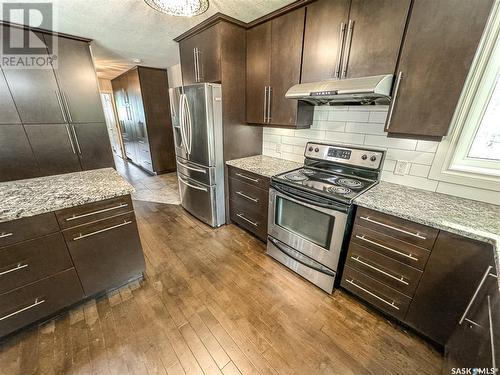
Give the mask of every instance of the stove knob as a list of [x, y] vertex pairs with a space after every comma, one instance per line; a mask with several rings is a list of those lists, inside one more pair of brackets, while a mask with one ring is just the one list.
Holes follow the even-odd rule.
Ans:
[[321, 150], [318, 148], [319, 147], [315, 148], [315, 152], [319, 152]]
[[361, 160], [365, 160], [369, 157], [365, 154], [364, 155], [363, 154], [361, 158], [363, 159]]
[[370, 160], [373, 162], [375, 162], [377, 159], [375, 155], [374, 155], [372, 156], [371, 156]]
[[313, 147], [312, 146], [308, 148], [308, 151], [311, 152], [313, 151]]

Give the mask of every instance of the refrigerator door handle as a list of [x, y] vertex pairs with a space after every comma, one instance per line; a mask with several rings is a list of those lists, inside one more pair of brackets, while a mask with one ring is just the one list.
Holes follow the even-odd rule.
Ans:
[[179, 120], [180, 127], [181, 139], [181, 143], [186, 151], [187, 153], [187, 146], [186, 141], [185, 128], [184, 124], [185, 122], [184, 117], [185, 115], [183, 102], [184, 104], [184, 94], [181, 94], [179, 98], [179, 109], [180, 115], [179, 113], [180, 121]]
[[187, 97], [184, 93], [183, 96], [183, 121], [184, 131], [185, 143], [187, 150], [188, 154], [191, 154], [192, 148], [192, 126], [191, 115], [188, 102]]

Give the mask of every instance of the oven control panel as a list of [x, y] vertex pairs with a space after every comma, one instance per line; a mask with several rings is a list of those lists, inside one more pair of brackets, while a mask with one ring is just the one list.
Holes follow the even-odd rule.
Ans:
[[351, 147], [340, 145], [333, 145], [309, 142], [306, 146], [304, 157], [312, 159], [321, 160], [342, 164], [372, 169], [380, 169], [384, 156], [384, 151], [366, 149]]

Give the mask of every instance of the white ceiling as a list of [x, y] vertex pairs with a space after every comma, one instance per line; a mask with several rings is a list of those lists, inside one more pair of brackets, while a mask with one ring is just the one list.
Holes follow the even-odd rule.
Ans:
[[215, 13], [221, 12], [243, 21], [248, 22], [290, 3], [295, 0], [210, 0], [210, 5], [208, 11], [202, 15], [190, 18], [184, 17], [175, 17], [160, 13], [151, 8], [142, 0], [52, 0], [55, 16], [54, 30], [61, 32], [93, 39], [92, 49], [99, 77], [106, 78], [113, 78], [122, 72], [135, 65], [132, 60], [137, 58], [142, 60], [141, 65], [164, 68], [179, 63], [178, 45], [173, 39]]

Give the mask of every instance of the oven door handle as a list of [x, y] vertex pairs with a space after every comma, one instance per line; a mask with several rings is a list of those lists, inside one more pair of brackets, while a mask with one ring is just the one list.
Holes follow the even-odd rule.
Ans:
[[315, 265], [316, 262], [312, 261], [313, 262], [307, 262], [303, 260], [296, 257], [284, 248], [281, 246], [279, 241], [271, 237], [268, 237], [268, 241], [269, 241], [277, 248], [286, 255], [305, 266], [312, 269], [329, 276], [336, 276], [335, 272], [329, 270], [325, 267], [321, 267], [321, 268]]
[[322, 207], [327, 209], [331, 209], [345, 213], [349, 212], [348, 211], [348, 208], [344, 206], [338, 205], [333, 203], [329, 204], [325, 204], [311, 200], [299, 195], [292, 195], [281, 188], [275, 185], [272, 185], [272, 188], [285, 195], [290, 198], [315, 206]]

